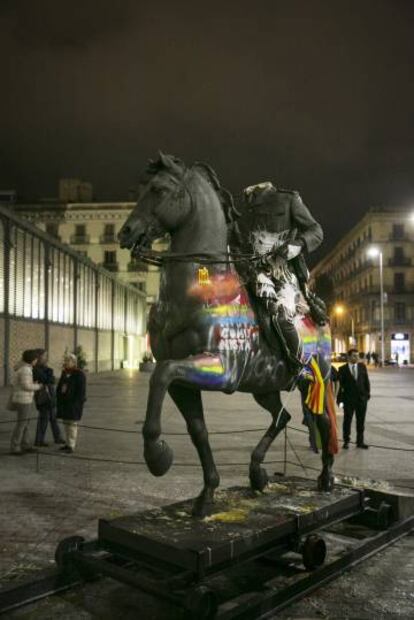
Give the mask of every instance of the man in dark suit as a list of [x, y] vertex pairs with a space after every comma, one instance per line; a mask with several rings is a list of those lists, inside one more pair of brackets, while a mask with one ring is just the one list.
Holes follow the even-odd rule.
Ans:
[[342, 402], [344, 406], [343, 435], [344, 444], [343, 448], [348, 450], [350, 438], [352, 419], [355, 411], [356, 418], [357, 436], [357, 448], [368, 449], [368, 445], [364, 443], [364, 429], [367, 403], [370, 398], [370, 385], [366, 365], [362, 362], [358, 362], [358, 352], [355, 348], [348, 351], [348, 362], [339, 368], [339, 377], [340, 387], [337, 399], [338, 403]]

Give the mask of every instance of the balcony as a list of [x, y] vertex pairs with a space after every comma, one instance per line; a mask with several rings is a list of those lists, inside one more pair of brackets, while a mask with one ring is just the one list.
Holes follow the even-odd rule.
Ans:
[[89, 235], [83, 234], [85, 235], [75, 235], [77, 234], [70, 236], [70, 244], [75, 245], [83, 245], [88, 244], [90, 243], [90, 239]]
[[145, 263], [141, 261], [130, 261], [127, 266], [128, 273], [129, 272], [147, 272], [148, 270], [148, 264]]
[[410, 238], [408, 234], [404, 232], [405, 233], [400, 234], [396, 234], [392, 232], [389, 236], [389, 241], [398, 242], [406, 241], [410, 241]]
[[403, 257], [394, 257], [389, 259], [388, 262], [388, 266], [393, 267], [399, 267], [410, 266], [412, 262], [410, 257], [406, 257], [402, 256]]
[[115, 233], [110, 233], [108, 234], [104, 234], [100, 236], [100, 243], [103, 244], [110, 244], [117, 243], [117, 241]]
[[103, 262], [102, 264], [101, 262], [101, 267], [108, 271], [114, 272], [118, 272], [119, 270], [119, 266], [117, 262], [113, 262], [107, 263]]

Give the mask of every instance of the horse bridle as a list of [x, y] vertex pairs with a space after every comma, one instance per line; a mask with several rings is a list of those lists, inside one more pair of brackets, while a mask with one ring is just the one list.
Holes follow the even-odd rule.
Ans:
[[[164, 262], [194, 262], [206, 264], [235, 264], [250, 261], [261, 260], [272, 253], [270, 251], [265, 254], [230, 252], [229, 251], [218, 254], [205, 252], [196, 254], [192, 253], [160, 252], [153, 250], [146, 250], [142, 249], [137, 251], [134, 255], [145, 263], [161, 267]], [[186, 170], [182, 176], [181, 181], [177, 183], [179, 189], [182, 187], [189, 197], [191, 210], [194, 210], [194, 199], [186, 182], [185, 177], [188, 171]], [[151, 189], [148, 187], [141, 196], [141, 199]]]

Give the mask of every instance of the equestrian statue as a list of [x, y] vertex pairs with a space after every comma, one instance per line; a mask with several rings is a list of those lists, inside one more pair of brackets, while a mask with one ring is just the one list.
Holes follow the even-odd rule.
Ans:
[[[214, 494], [220, 481], [208, 438], [201, 393], [205, 390], [231, 394], [236, 391], [251, 393], [257, 403], [271, 414], [272, 422], [252, 453], [249, 468], [250, 485], [254, 491], [263, 491], [269, 481], [263, 462], [272, 442], [292, 418], [281, 402], [281, 392], [299, 388], [320, 436], [322, 451], [322, 470], [318, 478], [318, 490], [329, 492], [333, 487], [332, 465], [337, 448], [335, 408], [330, 381], [330, 331], [321, 300], [309, 291], [303, 250], [313, 251], [322, 240], [322, 230], [296, 192], [277, 189], [270, 181], [247, 188], [241, 205], [236, 209], [231, 194], [221, 186], [216, 174], [208, 164], [196, 162], [189, 168], [178, 158], [160, 153], [157, 161], [150, 161], [141, 178], [137, 204], [118, 234], [121, 247], [130, 249], [132, 256], [161, 266], [159, 301], [151, 308], [148, 325], [152, 352], [157, 362], [150, 381], [145, 422], [143, 426], [144, 457], [151, 474], [163, 476], [173, 464], [173, 452], [161, 436], [161, 417], [164, 398], [168, 392], [185, 420], [189, 434], [197, 450], [203, 470], [204, 486], [193, 505], [193, 516], [204, 517], [214, 509]], [[151, 250], [152, 242], [168, 234], [170, 238], [170, 251], [161, 253]]]

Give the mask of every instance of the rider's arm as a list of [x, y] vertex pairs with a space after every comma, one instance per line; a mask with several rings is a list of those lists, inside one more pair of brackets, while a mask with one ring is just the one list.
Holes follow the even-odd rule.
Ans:
[[291, 208], [292, 226], [298, 228], [298, 239], [303, 240], [304, 246], [308, 252], [311, 252], [318, 248], [323, 239], [323, 232], [319, 223], [314, 219], [309, 210], [303, 202], [298, 192], [295, 192], [292, 197]]

